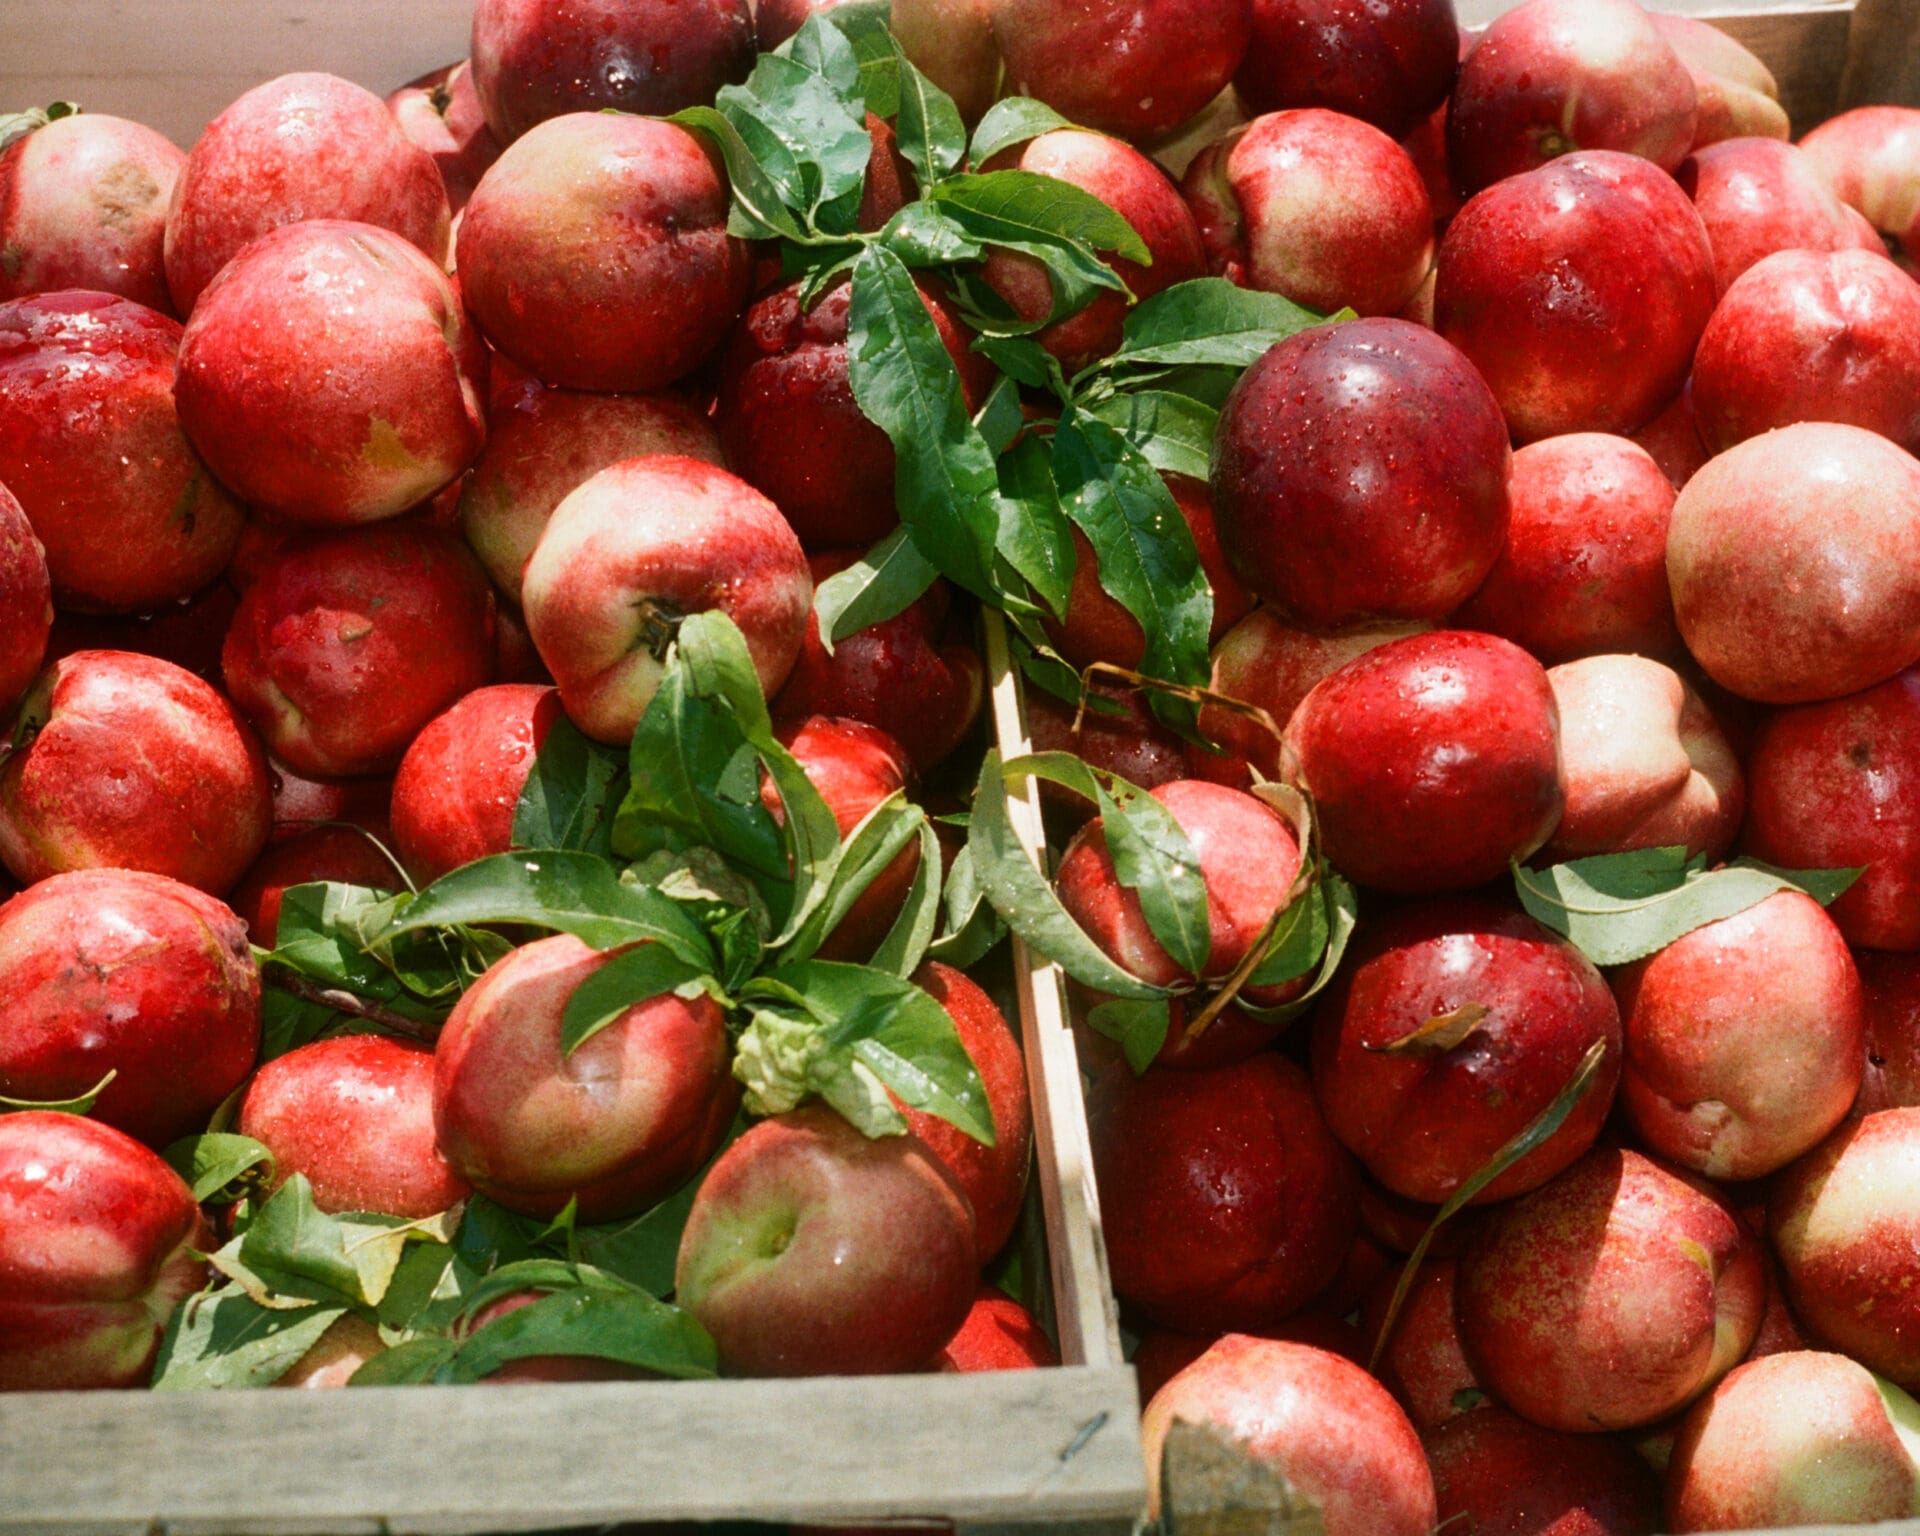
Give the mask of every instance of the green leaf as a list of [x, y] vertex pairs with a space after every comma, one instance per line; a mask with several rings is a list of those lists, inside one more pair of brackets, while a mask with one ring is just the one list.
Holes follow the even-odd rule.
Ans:
[[982, 335], [973, 343], [972, 349], [989, 359], [1001, 372], [1027, 388], [1047, 391], [1063, 402], [1070, 400], [1070, 390], [1058, 359], [1043, 346], [1028, 335]]
[[350, 1387], [425, 1385], [440, 1380], [442, 1373], [458, 1351], [459, 1345], [454, 1339], [441, 1337], [425, 1337], [407, 1341], [374, 1354], [358, 1368], [348, 1382]]
[[981, 120], [974, 133], [970, 153], [971, 164], [981, 168], [995, 155], [1011, 145], [1027, 141], [1054, 130], [1074, 127], [1071, 122], [1037, 99], [1011, 95], [995, 103]]
[[910, 977], [926, 955], [935, 931], [940, 910], [941, 854], [939, 839], [931, 823], [923, 820], [918, 833], [920, 854], [913, 881], [893, 925], [868, 960], [869, 966], [899, 977]]
[[[1336, 973], [1357, 922], [1358, 898], [1351, 884], [1322, 862], [1314, 883], [1304, 898], [1292, 904], [1276, 926], [1274, 947], [1249, 979], [1250, 986], [1272, 985], [1293, 978], [1279, 973], [1289, 968], [1302, 950], [1319, 945], [1318, 965], [1309, 988], [1285, 1003], [1268, 1006], [1253, 1005], [1243, 995], [1235, 1001], [1241, 1011], [1262, 1022], [1287, 1022], [1303, 1013], [1329, 984]], [[1318, 913], [1310, 905], [1295, 916], [1304, 901], [1319, 904]], [[1302, 931], [1292, 925], [1303, 918], [1308, 926]]]
[[1592, 1085], [1609, 1047], [1606, 1039], [1595, 1041], [1561, 1091], [1542, 1113], [1496, 1151], [1486, 1163], [1463, 1182], [1436, 1213], [1404, 1265], [1376, 1338], [1369, 1370], [1377, 1366], [1382, 1347], [1391, 1334], [1405, 1300], [1439, 1229], [1469, 1204], [1477, 1194], [1557, 1132]]
[[722, 86], [714, 103], [759, 159], [785, 206], [809, 225], [832, 235], [853, 232], [872, 143], [865, 126], [864, 105], [857, 97], [857, 64], [843, 36], [825, 22], [809, 21], [815, 29], [811, 41], [828, 50], [837, 45], [844, 54], [846, 89], [793, 56], [760, 53], [745, 84]]
[[920, 553], [909, 532], [903, 527], [894, 530], [847, 568], [831, 576], [816, 589], [814, 607], [823, 646], [831, 653], [833, 646], [850, 635], [901, 614], [923, 595], [938, 577], [938, 569]]
[[699, 928], [678, 905], [654, 892], [623, 883], [611, 863], [593, 854], [570, 851], [540, 851], [490, 856], [453, 870], [397, 909], [381, 938], [447, 925], [514, 924], [573, 934], [595, 948], [605, 949], [646, 940], [657, 941], [691, 965], [712, 966], [712, 950]]
[[1147, 365], [1172, 366], [1211, 365], [1243, 371], [1279, 341], [1328, 319], [1276, 294], [1241, 288], [1222, 278], [1201, 278], [1174, 285], [1142, 301], [1126, 316], [1121, 347], [1101, 365], [1111, 370]]
[[118, 1075], [117, 1069], [109, 1069], [97, 1083], [82, 1093], [71, 1098], [58, 1100], [36, 1100], [0, 1095], [0, 1113], [31, 1111], [75, 1114], [83, 1116], [89, 1114], [98, 1098]]
[[867, 110], [879, 118], [892, 119], [899, 111], [899, 87], [898, 56], [889, 27], [892, 0], [844, 0], [819, 15], [846, 36], [857, 60], [860, 74], [859, 89]]
[[819, 237], [807, 233], [783, 200], [781, 187], [770, 176], [732, 122], [714, 107], [692, 106], [670, 115], [666, 121], [712, 138], [723, 159], [729, 179], [731, 200], [728, 229], [735, 237], [746, 239], [786, 238], [801, 243], [819, 243]]
[[1171, 1010], [1168, 999], [1144, 1000], [1107, 1000], [1094, 1005], [1086, 1015], [1087, 1024], [1100, 1034], [1121, 1044], [1126, 1060], [1135, 1075], [1143, 1074], [1157, 1058], [1164, 1046], [1170, 1027]]
[[906, 799], [904, 790], [896, 790], [868, 812], [844, 840], [823, 900], [781, 951], [781, 964], [809, 958], [838, 927], [869, 888], [918, 837], [927, 820], [923, 810]]
[[1137, 894], [1150, 930], [1176, 964], [1195, 977], [1205, 972], [1212, 944], [1208, 895], [1193, 845], [1168, 810], [1151, 795], [1115, 775], [1096, 772], [1071, 752], [1046, 752], [1011, 760], [1005, 766], [1006, 777], [1033, 776], [1061, 785], [1095, 802], [1117, 881]]
[[998, 482], [992, 455], [969, 417], [957, 370], [906, 267], [891, 252], [870, 247], [855, 266], [848, 325], [848, 368], [853, 395], [864, 414], [888, 433], [896, 454], [896, 495], [902, 521], [920, 553], [931, 558], [950, 579], [979, 596], [994, 594], [989, 555], [994, 539]]
[[658, 943], [643, 943], [620, 951], [584, 979], [568, 998], [563, 1014], [561, 1045], [563, 1056], [569, 1055], [633, 1006], [706, 979], [709, 974]]
[[717, 1352], [710, 1336], [690, 1314], [634, 1289], [594, 1285], [553, 1292], [488, 1322], [465, 1339], [436, 1379], [457, 1383], [480, 1381], [513, 1360], [550, 1355], [602, 1358], [681, 1379], [710, 1378], [717, 1374]]
[[1002, 455], [998, 464], [1001, 490], [996, 549], [1056, 616], [1064, 616], [1069, 602], [1077, 560], [1070, 519], [1061, 504], [1055, 480], [1052, 445], [1048, 438], [1030, 433]]
[[852, 41], [844, 29], [817, 12], [808, 16], [797, 32], [772, 52], [801, 66], [821, 78], [838, 97], [848, 102], [861, 100], [861, 63]]
[[1567, 938], [1597, 965], [1616, 966], [1652, 955], [1698, 927], [1735, 915], [1783, 890], [1798, 889], [1828, 904], [1852, 884], [1863, 870], [1786, 871], [1744, 860], [1708, 872], [1703, 857], [1689, 858], [1686, 848], [1674, 846], [1595, 856], [1536, 870], [1514, 865], [1514, 881], [1521, 903], [1534, 918]]
[[1168, 997], [1171, 990], [1142, 981], [1113, 962], [1076, 923], [1018, 841], [1010, 816], [1007, 776], [997, 751], [989, 751], [983, 763], [973, 804], [969, 841], [975, 876], [994, 911], [1038, 954], [1059, 964], [1068, 975], [1099, 992], [1140, 1001]]
[[1142, 390], [1113, 396], [1081, 408], [1083, 414], [1098, 419], [1122, 434], [1157, 470], [1206, 482], [1210, 474], [1211, 449], [1219, 417], [1218, 409], [1192, 397], [1164, 390]]
[[998, 171], [957, 177], [934, 187], [929, 195], [940, 211], [979, 243], [1031, 256], [1046, 268], [1053, 294], [1053, 306], [1043, 319], [1006, 328], [1029, 331], [1080, 311], [1102, 291], [1127, 292], [1125, 283], [1097, 251], [1111, 251], [1144, 264], [1151, 259], [1139, 237], [1120, 215], [1093, 195], [1056, 178], [1023, 171]]
[[1025, 428], [1025, 419], [1018, 382], [1003, 372], [995, 378], [981, 407], [974, 415], [974, 422], [995, 457], [1003, 455]]
[[259, 1305], [238, 1289], [225, 1289], [214, 1294], [191, 1297], [174, 1311], [154, 1365], [151, 1386], [158, 1391], [268, 1387], [285, 1375], [347, 1309], [341, 1305], [311, 1305], [297, 1311], [272, 1309]]
[[987, 1146], [995, 1142], [991, 1112], [978, 1073], [944, 1007], [912, 982], [867, 967], [808, 960], [773, 972], [769, 979], [804, 996], [811, 1012], [827, 1022], [826, 1040], [829, 1050], [850, 1048], [854, 1057], [910, 1106], [946, 1120]]
[[[1138, 671], [1164, 681], [1204, 687], [1212, 677], [1208, 640], [1213, 610], [1211, 589], [1188, 523], [1158, 471], [1127, 439], [1107, 423], [1070, 411], [1059, 423], [1054, 436], [1054, 472], [1063, 507], [1086, 536], [1095, 553], [1101, 587], [1141, 623], [1146, 645]], [[1157, 714], [1190, 727], [1195, 710], [1190, 702], [1156, 692], [1152, 699]]]
[[954, 858], [947, 875], [943, 900], [944, 914], [941, 937], [928, 948], [927, 957], [960, 969], [970, 969], [1004, 937], [1007, 928], [985, 898], [985, 892], [975, 874], [972, 847], [962, 847]]
[[[300, 975], [363, 998], [399, 1004], [407, 990], [392, 970], [370, 951], [387, 938], [386, 928], [409, 898], [336, 882], [313, 882], [287, 888], [282, 895], [276, 946], [264, 963], [282, 966]], [[445, 984], [456, 992], [458, 979], [451, 956], [443, 955]], [[418, 1010], [424, 1019], [443, 1017], [444, 1010]]]
[[188, 1185], [196, 1202], [207, 1203], [217, 1195], [228, 1195], [222, 1203], [229, 1203], [247, 1193], [263, 1189], [274, 1174], [274, 1156], [268, 1147], [253, 1138], [232, 1133], [206, 1133], [178, 1139], [163, 1150], [162, 1157]]
[[919, 200], [907, 204], [893, 215], [875, 241], [911, 268], [941, 267], [981, 261], [985, 252], [984, 246], [969, 234], [964, 226], [929, 203]]
[[513, 848], [574, 850], [611, 856], [611, 820], [627, 789], [627, 762], [623, 753], [591, 740], [563, 716], [555, 720], [546, 734], [516, 805], [512, 830]]
[[682, 907], [704, 929], [721, 960], [717, 976], [721, 993], [730, 993], [758, 969], [770, 929], [770, 913], [753, 883], [728, 865], [715, 850], [696, 846], [677, 852], [663, 850], [629, 866], [622, 876], [623, 883], [649, 887]]
[[954, 173], [966, 159], [967, 139], [965, 127], [955, 101], [925, 76], [901, 50], [898, 70], [899, 108], [896, 128], [898, 151], [913, 169], [922, 194]]
[[395, 1270], [412, 1223], [371, 1213], [339, 1217], [318, 1211], [306, 1177], [296, 1172], [261, 1208], [235, 1247], [238, 1263], [280, 1293], [302, 1296], [301, 1281], [351, 1302], [371, 1306], [379, 1303]]

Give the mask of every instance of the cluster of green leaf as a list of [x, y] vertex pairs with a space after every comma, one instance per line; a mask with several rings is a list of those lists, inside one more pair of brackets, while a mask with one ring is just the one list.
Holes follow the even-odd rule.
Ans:
[[[727, 163], [733, 194], [731, 229], [743, 237], [777, 241], [807, 304], [840, 279], [850, 279], [848, 370], [856, 403], [893, 441], [901, 527], [850, 568], [822, 584], [816, 603], [826, 644], [904, 610], [939, 574], [1010, 616], [1031, 677], [1069, 696], [1075, 682], [1047, 640], [1045, 621], [1063, 616], [1074, 576], [1076, 529], [1094, 552], [1101, 587], [1141, 623], [1146, 675], [1188, 687], [1207, 683], [1212, 597], [1192, 536], [1161, 472], [1205, 478], [1219, 404], [1241, 372], [1271, 345], [1322, 318], [1282, 298], [1207, 278], [1166, 289], [1131, 310], [1119, 350], [1069, 378], [1035, 334], [1107, 294], [1132, 299], [1112, 260], [1150, 264], [1150, 252], [1121, 214], [1087, 192], [1054, 178], [1016, 169], [984, 169], [1005, 150], [1068, 123], [1041, 102], [1017, 97], [996, 104], [969, 138], [954, 103], [912, 66], [872, 10], [847, 6], [814, 18], [779, 51], [762, 56], [748, 81], [673, 119], [714, 138]], [[870, 146], [866, 113], [895, 120], [898, 151], [912, 168], [919, 194], [876, 232], [856, 228]], [[917, 286], [928, 276], [953, 296], [999, 377], [975, 411]], [[1054, 300], [1048, 315], [1022, 320], [982, 277], [994, 250], [1017, 253], [1044, 268]], [[1194, 723], [1189, 700], [1156, 693], [1153, 706], [1184, 730]]]
[[[1191, 976], [1205, 973], [1211, 942], [1207, 892], [1192, 843], [1160, 802], [1119, 776], [1095, 770], [1068, 752], [1040, 753], [1006, 762], [990, 751], [979, 775], [969, 828], [969, 878], [977, 880], [988, 903], [1023, 941], [1104, 999], [1089, 1011], [1088, 1024], [1119, 1042], [1135, 1072], [1144, 1072], [1166, 1043], [1176, 1000], [1193, 998], [1185, 1027], [1198, 1034], [1228, 1002], [1257, 1018], [1281, 1023], [1298, 1015], [1332, 979], [1355, 923], [1357, 902], [1352, 886], [1326, 865], [1315, 844], [1310, 807], [1303, 796], [1282, 785], [1260, 785], [1254, 792], [1289, 822], [1302, 854], [1301, 872], [1291, 893], [1236, 971], [1215, 987], [1150, 983], [1121, 966], [1079, 925], [1026, 851], [1015, 825], [1011, 788], [1027, 779], [1046, 779], [1094, 803], [1118, 881], [1137, 896], [1149, 929], [1170, 958]], [[1283, 1003], [1257, 1003], [1254, 996], [1311, 975], [1307, 986]]]
[[[842, 839], [830, 809], [774, 732], [744, 637], [725, 615], [710, 611], [683, 621], [658, 690], [625, 754], [595, 744], [562, 721], [543, 742], [515, 811], [515, 851], [470, 863], [415, 893], [316, 882], [285, 892], [276, 948], [263, 956], [272, 1055], [332, 1029], [375, 1027], [430, 1039], [472, 981], [520, 941], [567, 932], [610, 956], [569, 998], [562, 1020], [562, 1049], [573, 1051], [635, 1004], [667, 993], [711, 996], [727, 1013], [748, 1110], [773, 1114], [819, 1095], [871, 1136], [905, 1131], [899, 1102], [948, 1120], [984, 1143], [995, 1135], [984, 1088], [948, 1014], [910, 978], [930, 953], [968, 963], [1002, 931], [965, 878], [946, 889], [943, 913], [940, 847], [925, 812], [896, 793]], [[671, 1375], [712, 1374], [713, 1346], [696, 1324], [668, 1303], [678, 1240], [699, 1176], [647, 1214], [606, 1227], [576, 1227], [569, 1216], [544, 1229], [478, 1197], [435, 1221], [320, 1213], [298, 1175], [271, 1194], [272, 1158], [261, 1144], [217, 1129], [169, 1149], [198, 1198], [232, 1208], [233, 1238], [212, 1257], [220, 1280], [176, 1315], [155, 1373], [158, 1387], [263, 1385], [284, 1373], [333, 1321], [350, 1312], [378, 1326], [385, 1348], [355, 1381], [469, 1381], [525, 1355], [591, 1354]], [[820, 959], [819, 951], [874, 879], [908, 847], [918, 847], [918, 872], [891, 927], [865, 965]], [[542, 1299], [475, 1326], [488, 1303], [529, 1288]]]

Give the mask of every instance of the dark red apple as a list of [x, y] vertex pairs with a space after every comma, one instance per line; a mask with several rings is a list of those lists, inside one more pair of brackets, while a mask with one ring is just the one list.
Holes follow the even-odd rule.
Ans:
[[1460, 42], [1453, 0], [1404, 0], [1392, 5], [1367, 4], [1364, 0], [1253, 0], [1251, 40], [1233, 82], [1240, 97], [1254, 114], [1309, 107], [1327, 108], [1366, 121], [1394, 138], [1403, 138], [1446, 101], [1456, 72]]
[[13, 708], [40, 669], [54, 617], [50, 579], [44, 549], [18, 500], [0, 483], [0, 712], [10, 717]]
[[1653, 1536], [1660, 1528], [1660, 1488], [1649, 1469], [1623, 1440], [1595, 1435], [1571, 1435], [1543, 1428], [1498, 1407], [1486, 1405], [1425, 1433], [1423, 1441], [1434, 1480], [1440, 1522], [1455, 1521], [1478, 1536], [1569, 1536], [1590, 1531], [1595, 1536]]
[[1499, 555], [1507, 531], [1509, 448], [1498, 405], [1465, 355], [1431, 331], [1398, 319], [1368, 319], [1306, 330], [1274, 346], [1241, 377], [1221, 412], [1210, 479], [1220, 542], [1234, 571], [1253, 592], [1310, 625], [1330, 628], [1369, 618], [1438, 621], [1478, 588]]
[[[1454, 1301], [1458, 1265], [1454, 1258], [1428, 1258], [1420, 1268], [1389, 1333], [1379, 1347], [1376, 1374], [1402, 1406], [1417, 1429], [1426, 1434], [1490, 1400], [1474, 1371], [1460, 1340]], [[1361, 1315], [1361, 1333], [1370, 1345], [1379, 1339], [1389, 1305], [1401, 1279], [1399, 1265], [1386, 1272], [1368, 1294]]]
[[1865, 1069], [1853, 1112], [1864, 1115], [1886, 1108], [1920, 1106], [1920, 956], [1856, 950], [1854, 958], [1862, 985], [1866, 1027]]
[[486, 121], [468, 61], [463, 61], [433, 72], [387, 95], [386, 103], [405, 135], [433, 157], [452, 211], [457, 215], [464, 207], [480, 177], [502, 150]]

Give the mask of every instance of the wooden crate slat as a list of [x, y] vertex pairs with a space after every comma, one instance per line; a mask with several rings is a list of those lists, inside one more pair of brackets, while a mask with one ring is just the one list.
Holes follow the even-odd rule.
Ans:
[[[1034, 1108], [1037, 1141], [1053, 1148], [1053, 1158], [1039, 1161], [1062, 1353], [1069, 1364], [1118, 1365], [1122, 1358], [1116, 1310], [1109, 1280], [1076, 1050], [1068, 1022], [1063, 975], [1058, 966], [1040, 959], [1016, 939], [1013, 944], [1015, 977]], [[1005, 760], [1032, 750], [1002, 615], [990, 610], [983, 615], [987, 672], [996, 743]], [[1016, 835], [1038, 869], [1047, 870], [1037, 784], [1032, 780], [1012, 798], [1010, 813]]]
[[1913, 0], [1855, 0], [1850, 27], [1848, 57], [1838, 87], [1836, 111], [1864, 104], [1892, 104], [1920, 106], [1920, 5]]
[[278, 1536], [305, 1533], [518, 1531], [628, 1519], [699, 1520], [741, 1518], [862, 1524], [917, 1515], [977, 1524], [1083, 1523], [1124, 1533], [1144, 1502], [1137, 1401], [1130, 1368], [1052, 1370], [881, 1378], [173, 1394], [85, 1393], [0, 1394], [0, 1531], [10, 1536], [147, 1531], [162, 1520], [171, 1536]]

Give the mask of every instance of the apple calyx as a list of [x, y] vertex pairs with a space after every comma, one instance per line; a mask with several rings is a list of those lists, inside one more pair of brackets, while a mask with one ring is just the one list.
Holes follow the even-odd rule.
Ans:
[[892, 1103], [884, 1083], [862, 1062], [829, 1044], [825, 1029], [815, 1021], [796, 1019], [770, 1009], [760, 1009], [737, 1041], [733, 1074], [745, 1086], [744, 1107], [756, 1117], [787, 1113], [817, 1094], [868, 1138], [905, 1133], [907, 1123]]
[[664, 664], [688, 613], [675, 604], [654, 597], [641, 597], [632, 605], [639, 616], [639, 626], [631, 650], [644, 649], [658, 663]]

